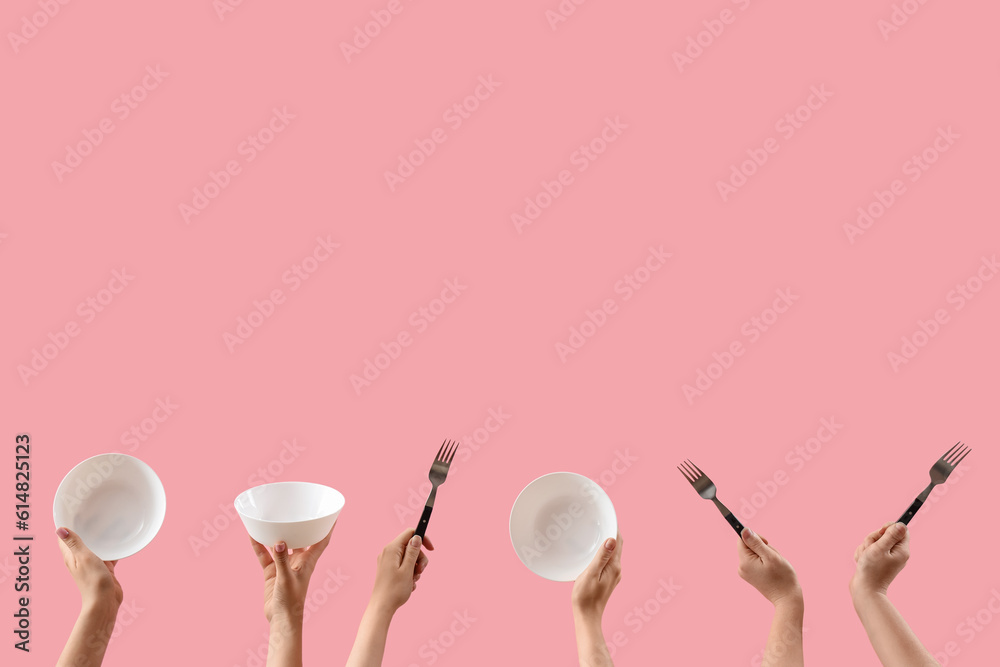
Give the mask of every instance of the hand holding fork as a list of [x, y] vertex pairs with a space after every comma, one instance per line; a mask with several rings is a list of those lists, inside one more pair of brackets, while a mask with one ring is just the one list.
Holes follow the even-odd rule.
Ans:
[[971, 450], [961, 442], [958, 443], [950, 449], [936, 462], [929, 471], [931, 482], [915, 500], [899, 519], [899, 523], [908, 524], [915, 514], [927, 499], [933, 487], [946, 481], [952, 472]]
[[744, 526], [733, 514], [728, 508], [717, 499], [715, 485], [698, 467], [688, 460], [678, 468], [702, 498], [712, 500], [716, 506], [737, 533], [742, 536]]
[[432, 484], [432, 488], [426, 502], [425, 507], [415, 533], [423, 540], [435, 501], [437, 488], [445, 482], [452, 461], [459, 445], [456, 441], [446, 440], [441, 446], [429, 472], [429, 479]]

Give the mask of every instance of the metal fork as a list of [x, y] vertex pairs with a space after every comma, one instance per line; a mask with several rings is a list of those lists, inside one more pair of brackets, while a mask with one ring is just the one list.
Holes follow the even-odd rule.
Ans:
[[415, 533], [423, 540], [435, 500], [437, 488], [445, 482], [452, 461], [459, 445], [457, 441], [446, 440], [441, 446], [429, 472], [429, 479], [432, 484], [432, 488], [426, 502], [425, 507]]
[[899, 521], [907, 525], [927, 499], [933, 487], [946, 481], [957, 465], [971, 452], [971, 448], [966, 447], [960, 440], [940, 458], [933, 465], [929, 472], [931, 481], [921, 494], [917, 497], [904, 514], [900, 517]]
[[702, 498], [712, 500], [716, 506], [736, 532], [741, 535], [744, 527], [728, 508], [716, 498], [716, 486], [702, 471], [689, 460], [677, 467]]

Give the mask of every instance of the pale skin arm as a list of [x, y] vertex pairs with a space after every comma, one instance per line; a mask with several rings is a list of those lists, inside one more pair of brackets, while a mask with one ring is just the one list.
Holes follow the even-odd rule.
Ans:
[[940, 665], [919, 640], [900, 613], [890, 601], [887, 594], [888, 586], [903, 568], [909, 557], [909, 531], [903, 523], [886, 523], [880, 530], [870, 533], [855, 551], [856, 570], [849, 585], [856, 612], [883, 667], [934, 667]]
[[373, 593], [361, 620], [357, 636], [347, 663], [347, 667], [381, 667], [390, 623], [396, 611], [408, 601], [429, 561], [421, 547], [433, 550], [433, 545], [429, 539], [422, 540], [409, 528], [387, 545], [377, 559], [377, 571]]
[[328, 545], [333, 531], [332, 527], [326, 537], [315, 545], [290, 551], [284, 542], [277, 543], [271, 552], [263, 545], [250, 538], [253, 549], [263, 570], [265, 581], [265, 597], [264, 612], [270, 628], [266, 667], [302, 667], [303, 620], [309, 581], [319, 558]]
[[56, 664], [57, 667], [98, 667], [102, 662], [116, 621], [117, 613], [123, 598], [122, 589], [115, 576], [114, 571], [117, 561], [102, 561], [85, 546], [77, 534], [65, 528], [58, 528], [57, 534], [64, 561], [74, 579], [81, 594], [81, 610], [70, 636]]
[[612, 659], [603, 634], [602, 621], [604, 611], [611, 595], [621, 579], [621, 556], [623, 548], [623, 542], [620, 533], [616, 539], [607, 539], [586, 569], [575, 581], [572, 594], [572, 603], [576, 641], [580, 667], [613, 667]]
[[774, 607], [774, 613], [764, 654], [762, 667], [804, 667], [802, 631], [804, 614], [804, 598], [794, 570], [790, 563], [769, 545], [768, 541], [748, 528], [744, 528], [739, 545], [739, 575], [761, 593]]

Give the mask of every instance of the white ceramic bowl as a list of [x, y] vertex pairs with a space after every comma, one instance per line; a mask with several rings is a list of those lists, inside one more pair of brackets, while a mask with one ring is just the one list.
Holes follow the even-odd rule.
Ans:
[[345, 504], [345, 498], [339, 491], [324, 485], [306, 482], [278, 482], [257, 486], [243, 492], [236, 498], [234, 505], [250, 536], [266, 547], [272, 547], [283, 540], [290, 549], [307, 547], [320, 541], [329, 533]]
[[53, 504], [53, 517], [57, 527], [66, 527], [77, 533], [88, 548], [104, 561], [116, 560], [135, 554], [149, 544], [160, 529], [165, 516], [166, 496], [162, 483], [151, 467], [137, 458], [117, 453], [109, 453], [88, 458], [69, 471], [57, 489]]
[[524, 488], [515, 500], [510, 517], [510, 535], [513, 546], [520, 560], [534, 573], [554, 581], [573, 581], [584, 571], [606, 539], [617, 535], [617, 518], [610, 498], [596, 482], [579, 474], [567, 472], [556, 472], [539, 477]]

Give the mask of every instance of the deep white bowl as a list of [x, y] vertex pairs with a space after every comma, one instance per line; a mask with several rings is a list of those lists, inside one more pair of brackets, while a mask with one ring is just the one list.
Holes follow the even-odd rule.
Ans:
[[332, 528], [345, 504], [345, 498], [339, 491], [324, 485], [306, 482], [276, 482], [251, 488], [240, 494], [233, 503], [250, 536], [263, 545], [271, 547], [283, 540], [290, 549], [307, 547], [321, 541]]
[[617, 535], [617, 521], [614, 508], [609, 497], [596, 482], [579, 474], [567, 472], [556, 472], [539, 477], [526, 486], [517, 497], [511, 511], [510, 520], [510, 535], [513, 546], [519, 558], [532, 572], [552, 581], [573, 581], [584, 571], [606, 539]]
[[66, 527], [77, 533], [88, 548], [104, 561], [116, 560], [135, 554], [150, 543], [161, 527], [165, 516], [166, 496], [162, 483], [151, 467], [137, 458], [117, 453], [108, 453], [89, 458], [80, 463], [66, 474], [56, 491], [53, 504], [53, 517], [57, 527]]

